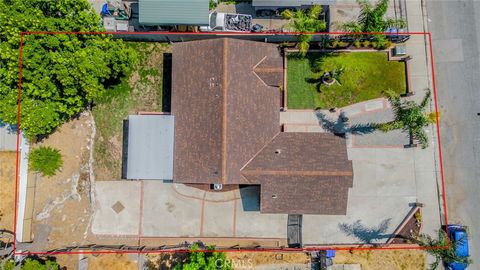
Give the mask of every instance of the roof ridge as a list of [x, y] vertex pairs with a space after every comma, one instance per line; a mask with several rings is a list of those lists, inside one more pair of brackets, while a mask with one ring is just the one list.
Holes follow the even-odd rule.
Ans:
[[226, 70], [228, 65], [227, 60], [228, 62], [228, 41], [225, 37], [223, 40], [223, 45], [222, 73], [223, 71], [222, 78], [222, 90], [223, 98], [222, 103], [223, 101], [222, 108], [222, 136], [221, 169], [221, 183], [226, 183], [227, 171], [226, 173], [227, 167], [227, 125], [228, 127], [227, 120], [227, 74]]
[[258, 155], [260, 153], [283, 131], [280, 131], [276, 134], [267, 142], [254, 154], [252, 158], [247, 161], [240, 169], [240, 173], [242, 174], [243, 169], [251, 163]]
[[255, 170], [247, 170], [243, 171], [244, 174], [251, 175], [274, 175], [279, 176], [277, 175], [286, 176], [353, 176], [353, 172], [347, 171], [323, 171], [317, 170], [313, 171], [293, 170], [271, 170], [257, 169]]
[[269, 86], [257, 73], [255, 70], [257, 69], [257, 67], [267, 59], [267, 56], [264, 56], [257, 64], [253, 66], [252, 71], [255, 76], [265, 85], [263, 86]]

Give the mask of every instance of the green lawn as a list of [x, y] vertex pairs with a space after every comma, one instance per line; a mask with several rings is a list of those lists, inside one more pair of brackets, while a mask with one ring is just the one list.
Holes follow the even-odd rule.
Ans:
[[123, 121], [129, 114], [133, 114], [139, 111], [161, 112], [170, 110], [171, 61], [170, 45], [167, 43], [128, 42], [128, 45], [135, 49], [139, 54], [139, 63], [126, 77], [122, 78], [120, 82], [108, 88], [106, 95], [95, 101], [95, 105], [92, 110], [96, 125], [96, 134], [94, 147], [95, 173], [99, 180], [115, 180], [120, 178], [121, 172], [123, 132]]
[[[346, 53], [308, 53], [306, 57], [302, 59], [294, 55], [288, 55], [287, 86], [288, 102], [287, 107], [291, 109], [312, 109], [317, 108], [326, 109], [336, 107], [342, 107], [359, 102], [377, 98], [382, 96], [382, 91], [390, 89], [400, 94], [406, 92], [406, 79], [404, 63], [395, 61], [387, 61], [387, 55], [383, 52], [356, 52]], [[320, 83], [320, 78], [324, 73], [333, 69], [343, 67], [344, 71], [340, 76], [341, 85], [336, 83], [328, 87]], [[316, 66], [319, 72], [313, 72]]]

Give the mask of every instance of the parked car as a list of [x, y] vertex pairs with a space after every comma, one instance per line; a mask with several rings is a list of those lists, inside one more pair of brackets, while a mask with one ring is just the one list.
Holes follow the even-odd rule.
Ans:
[[205, 26], [199, 27], [200, 31], [215, 31], [236, 32], [248, 32], [252, 31], [252, 15], [241, 14], [225, 13], [213, 12], [209, 14], [209, 26], [203, 27]]
[[[451, 241], [456, 243], [455, 249], [455, 253], [457, 257], [461, 258], [465, 258], [469, 257], [468, 240], [468, 236], [465, 227], [460, 225], [454, 225], [452, 224], [447, 226], [447, 230], [449, 237]], [[452, 263], [445, 263], [446, 270], [462, 270], [466, 269], [468, 265], [464, 263], [459, 263], [456, 262]]]

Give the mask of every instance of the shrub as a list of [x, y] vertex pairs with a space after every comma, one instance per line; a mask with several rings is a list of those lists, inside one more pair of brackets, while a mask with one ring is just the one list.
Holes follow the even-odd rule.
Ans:
[[350, 44], [347, 42], [342, 41], [335, 39], [329, 42], [331, 43], [328, 44], [328, 48], [333, 48], [331, 49], [340, 48], [345, 48]]
[[56, 174], [57, 170], [61, 168], [63, 164], [63, 160], [61, 155], [60, 150], [49, 147], [44, 147], [42, 146], [37, 149], [31, 151], [29, 157], [30, 165], [30, 169], [34, 171], [39, 172], [44, 176], [52, 176]]
[[364, 40], [362, 44], [364, 48], [369, 48], [371, 46], [371, 42], [367, 40]]
[[354, 42], [354, 45], [357, 49], [361, 47], [362, 46], [361, 42], [357, 40], [357, 41]]

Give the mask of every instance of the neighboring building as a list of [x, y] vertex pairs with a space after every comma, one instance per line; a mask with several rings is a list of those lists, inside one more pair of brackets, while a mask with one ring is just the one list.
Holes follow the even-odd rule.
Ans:
[[209, 26], [209, 0], [139, 0], [139, 24], [147, 26], [178, 25]]

